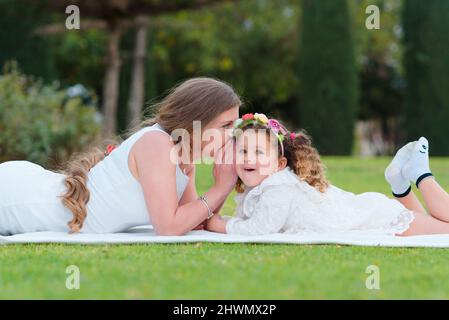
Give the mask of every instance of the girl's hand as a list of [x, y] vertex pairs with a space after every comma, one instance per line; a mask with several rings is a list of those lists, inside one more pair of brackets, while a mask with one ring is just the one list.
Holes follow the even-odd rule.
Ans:
[[214, 214], [211, 218], [206, 221], [206, 229], [209, 231], [222, 233], [226, 233], [226, 225], [227, 221], [224, 219], [218, 214]]
[[204, 220], [204, 221], [194, 228], [193, 230], [205, 230], [206, 228], [206, 220]]
[[226, 195], [230, 193], [235, 186], [238, 178], [235, 167], [235, 145], [233, 139], [229, 139], [227, 143], [219, 150], [217, 155], [215, 159], [213, 170], [213, 175], [215, 179], [215, 185], [226, 194]]

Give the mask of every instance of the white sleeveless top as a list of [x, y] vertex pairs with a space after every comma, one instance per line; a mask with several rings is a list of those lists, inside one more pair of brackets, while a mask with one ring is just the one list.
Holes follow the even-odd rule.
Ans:
[[[170, 136], [157, 122], [156, 124], [141, 129], [132, 135], [124, 141], [106, 157], [92, 168], [89, 172], [87, 184], [90, 194], [90, 198], [87, 204], [87, 217], [80, 232], [95, 233], [120, 232], [134, 226], [151, 224], [149, 210], [146, 205], [142, 188], [140, 184], [131, 173], [128, 166], [128, 156], [131, 148], [136, 141], [145, 133], [154, 130], [158, 130], [164, 132]], [[176, 185], [178, 200], [180, 200], [190, 178], [176, 165]]]
[[[64, 206], [59, 196], [66, 192], [64, 181], [66, 176], [46, 169], [39, 165], [29, 161], [18, 161], [8, 161], [0, 164], [0, 235], [8, 235], [27, 232], [48, 231], [69, 232], [68, 222], [72, 220], [72, 212]], [[157, 124], [148, 127], [142, 128], [120, 144], [112, 153], [99, 162], [89, 171], [87, 185], [90, 191], [90, 198], [87, 204], [87, 216], [81, 231], [85, 233], [96, 233], [119, 232], [134, 226], [151, 224], [149, 212], [146, 206], [142, 189], [139, 183], [130, 172], [128, 165], [128, 155], [133, 144], [146, 132], [153, 130], [165, 131]], [[176, 184], [178, 199], [180, 199], [187, 185], [189, 179], [177, 165], [176, 174]]]

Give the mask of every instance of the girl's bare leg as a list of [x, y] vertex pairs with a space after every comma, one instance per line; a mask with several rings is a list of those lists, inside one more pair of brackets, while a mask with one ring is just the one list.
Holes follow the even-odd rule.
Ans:
[[413, 146], [413, 148], [410, 152], [410, 158], [402, 167], [401, 172], [402, 176], [409, 180], [414, 182], [423, 196], [424, 201], [431, 216], [445, 223], [449, 222], [449, 196], [444, 189], [440, 187], [438, 183], [433, 179], [429, 164], [429, 145], [428, 141], [425, 137], [421, 137]]
[[436, 180], [431, 177], [427, 177], [422, 180], [419, 184], [419, 189], [423, 197], [427, 207], [431, 215], [436, 218], [440, 220], [445, 222], [449, 222], [449, 194], [440, 186]]
[[402, 236], [412, 236], [416, 235], [437, 234], [449, 234], [449, 223], [441, 221], [424, 213], [420, 212], [414, 212], [415, 218], [413, 222], [411, 223], [409, 228], [404, 232], [400, 234], [395, 235]]
[[404, 197], [398, 198], [394, 198], [402, 204], [408, 209], [413, 211], [422, 213], [426, 213], [426, 211], [419, 200], [416, 196], [413, 191], [410, 191], [410, 193]]

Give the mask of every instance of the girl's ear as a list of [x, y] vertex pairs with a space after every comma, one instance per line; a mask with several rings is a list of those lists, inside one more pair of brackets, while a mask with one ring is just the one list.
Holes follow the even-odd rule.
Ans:
[[284, 169], [287, 165], [287, 158], [284, 156], [283, 156], [279, 158], [278, 169], [279, 170], [280, 170]]

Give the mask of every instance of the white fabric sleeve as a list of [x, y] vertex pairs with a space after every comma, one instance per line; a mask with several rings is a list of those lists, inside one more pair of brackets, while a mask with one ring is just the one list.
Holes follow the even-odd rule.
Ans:
[[293, 197], [293, 191], [291, 188], [277, 187], [265, 191], [261, 194], [259, 200], [255, 206], [254, 211], [251, 217], [247, 219], [243, 219], [238, 217], [233, 217], [228, 220], [226, 224], [226, 233], [230, 234], [251, 235], [261, 235], [279, 232], [284, 225], [290, 212], [290, 208]]
[[238, 194], [234, 196], [234, 201], [236, 205], [236, 213], [233, 217], [244, 218], [244, 215], [242, 211], [242, 202], [244, 199], [245, 195], [247, 192], [243, 193], [238, 193]]

